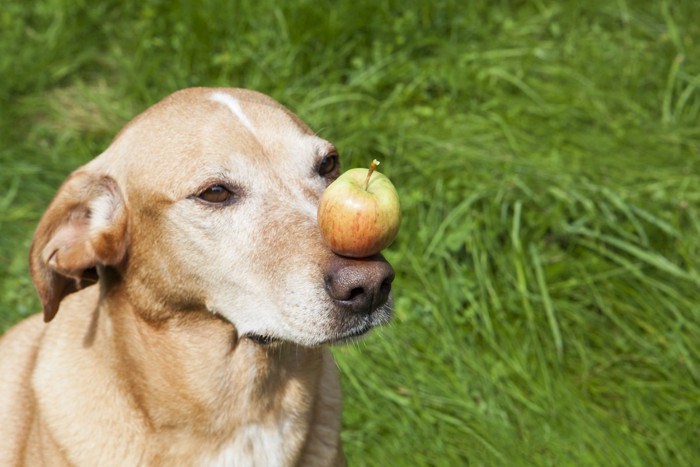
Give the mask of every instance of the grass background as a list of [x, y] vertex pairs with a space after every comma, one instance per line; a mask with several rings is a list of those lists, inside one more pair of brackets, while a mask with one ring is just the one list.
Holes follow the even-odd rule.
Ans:
[[248, 87], [267, 93], [287, 105], [340, 148], [346, 169], [378, 157], [402, 196], [404, 223], [399, 238], [386, 254], [396, 269], [396, 320], [358, 345], [336, 349], [345, 395], [344, 440], [351, 465], [693, 465], [700, 456], [700, 10], [698, 1], [371, 1], [166, 1], [4, 0], [0, 22], [0, 331], [39, 308], [27, 271], [27, 250], [37, 219], [68, 172], [101, 152], [125, 121], [174, 90], [196, 84]]

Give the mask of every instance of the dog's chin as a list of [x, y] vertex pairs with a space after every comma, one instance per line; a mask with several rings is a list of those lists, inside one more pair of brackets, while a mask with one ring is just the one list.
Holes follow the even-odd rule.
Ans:
[[322, 333], [317, 336], [320, 341], [315, 345], [341, 345], [351, 343], [361, 339], [366, 335], [374, 328], [385, 324], [391, 320], [393, 314], [392, 303], [390, 299], [388, 302], [374, 310], [372, 313], [365, 315], [357, 315], [339, 319], [332, 328], [331, 332]]
[[359, 340], [369, 333], [375, 327], [369, 323], [343, 332], [333, 334], [329, 336], [325, 335], [314, 336], [313, 338], [285, 338], [277, 337], [270, 333], [246, 333], [243, 337], [261, 346], [272, 346], [284, 343], [289, 343], [306, 347], [318, 347], [326, 345], [342, 345], [351, 343]]
[[371, 324], [366, 324], [347, 331], [322, 341], [317, 345], [343, 345], [351, 343], [357, 341], [361, 339], [371, 331], [375, 326]]

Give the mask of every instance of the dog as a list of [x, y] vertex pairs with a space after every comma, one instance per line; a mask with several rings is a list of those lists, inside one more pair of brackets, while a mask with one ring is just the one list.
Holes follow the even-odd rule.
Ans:
[[339, 152], [287, 109], [266, 95], [247, 90], [222, 88], [189, 88], [172, 94], [130, 121], [103, 153], [71, 174], [59, 189], [37, 227], [30, 250], [30, 271], [44, 311], [19, 323], [0, 340], [0, 466], [38, 466], [224, 466], [345, 465], [341, 441], [341, 398], [339, 375], [328, 346], [352, 341], [391, 319], [393, 269], [381, 255], [359, 259], [340, 257], [323, 244], [316, 215], [320, 195], [340, 172]]

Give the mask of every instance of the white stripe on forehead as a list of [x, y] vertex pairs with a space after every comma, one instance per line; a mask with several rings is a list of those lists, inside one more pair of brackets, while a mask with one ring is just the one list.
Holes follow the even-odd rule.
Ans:
[[236, 99], [230, 95], [223, 92], [214, 92], [209, 99], [215, 102], [225, 105], [239, 120], [250, 132], [255, 133], [255, 128], [242, 109], [237, 99]]

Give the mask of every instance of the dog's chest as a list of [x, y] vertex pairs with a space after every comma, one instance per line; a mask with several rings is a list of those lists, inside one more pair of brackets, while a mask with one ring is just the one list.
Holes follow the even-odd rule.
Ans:
[[215, 451], [203, 456], [201, 465], [206, 467], [243, 466], [258, 466], [262, 465], [277, 466], [285, 465], [289, 457], [289, 450], [294, 450], [298, 447], [294, 445], [294, 436], [285, 436], [284, 425], [251, 423], [240, 428], [236, 433], [235, 438]]

